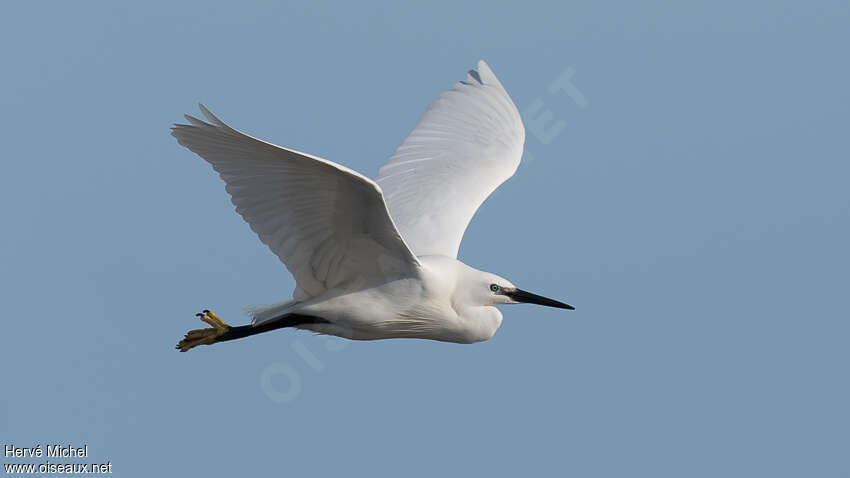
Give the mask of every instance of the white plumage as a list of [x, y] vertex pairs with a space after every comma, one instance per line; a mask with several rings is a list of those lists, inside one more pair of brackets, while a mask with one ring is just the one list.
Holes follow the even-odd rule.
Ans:
[[525, 137], [525, 131], [518, 110], [487, 64], [481, 61], [477, 70], [469, 71], [466, 81], [455, 84], [454, 89], [443, 93], [428, 109], [414, 129], [380, 170], [376, 180], [384, 192], [384, 198], [399, 231], [416, 255], [440, 255], [455, 258], [465, 230], [473, 215], [488, 196], [515, 172], [520, 163]]
[[237, 210], [263, 242], [278, 256], [295, 278], [296, 288], [291, 302], [254, 311], [255, 326], [289, 317], [319, 317], [322, 323], [295, 323], [300, 328], [355, 339], [410, 337], [466, 343], [489, 339], [503, 320], [495, 304], [525, 301], [566, 308], [570, 306], [521, 291], [503, 278], [471, 268], [455, 259], [462, 237], [473, 214], [492, 191], [513, 174], [519, 165], [525, 135], [519, 112], [490, 68], [482, 60], [466, 79], [441, 95], [428, 109], [420, 121], [379, 172], [376, 182], [330, 161], [264, 142], [229, 127], [201, 105], [206, 122], [187, 115], [188, 125], [175, 125], [172, 132], [178, 142], [208, 161], [221, 176]]

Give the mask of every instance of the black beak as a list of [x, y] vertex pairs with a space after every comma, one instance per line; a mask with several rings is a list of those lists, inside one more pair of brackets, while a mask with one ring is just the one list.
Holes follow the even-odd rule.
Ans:
[[504, 294], [517, 302], [537, 304], [546, 306], [572, 310], [576, 309], [573, 306], [551, 299], [518, 289], [512, 290], [505, 290]]

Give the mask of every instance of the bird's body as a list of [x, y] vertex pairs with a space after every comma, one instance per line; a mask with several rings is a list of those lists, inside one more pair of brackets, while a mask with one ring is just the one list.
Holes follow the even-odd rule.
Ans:
[[[321, 295], [302, 302], [295, 301], [266, 309], [260, 314], [255, 315], [255, 323], [260, 324], [277, 317], [291, 313], [324, 318], [330, 323], [303, 324], [296, 327], [357, 340], [368, 340], [392, 338], [419, 338], [461, 343], [471, 343], [489, 339], [502, 323], [502, 313], [494, 306], [471, 306], [467, 293], [468, 289], [459, 286], [484, 274], [456, 260], [443, 256], [419, 256], [421, 266], [416, 277], [403, 277], [370, 283], [367, 278], [364, 282], [329, 290]], [[485, 283], [484, 288], [497, 279]]]
[[182, 144], [208, 161], [224, 180], [237, 211], [294, 275], [297, 284], [291, 302], [254, 309], [252, 326], [230, 327], [209, 311], [197, 315], [214, 328], [190, 331], [177, 347], [184, 351], [198, 345], [225, 341], [281, 327], [295, 327], [352, 339], [419, 338], [467, 344], [489, 339], [501, 325], [502, 315], [494, 305], [527, 302], [565, 308], [573, 307], [519, 290], [501, 277], [469, 267], [455, 258], [468, 221], [489, 194], [516, 171], [522, 154], [524, 131], [517, 109], [488, 66], [480, 61], [477, 69], [434, 102], [408, 137], [397, 149], [374, 181], [335, 163], [258, 140], [229, 127], [200, 105], [208, 123], [186, 115], [191, 125], [174, 125], [173, 134]]

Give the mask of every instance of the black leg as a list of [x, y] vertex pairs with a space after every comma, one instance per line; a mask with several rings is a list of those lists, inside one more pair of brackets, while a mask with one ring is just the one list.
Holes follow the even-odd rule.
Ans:
[[292, 327], [303, 324], [325, 323], [329, 323], [328, 321], [319, 317], [295, 314], [290, 314], [257, 326], [250, 325], [236, 326], [232, 326], [220, 336], [216, 338], [215, 342], [222, 342], [241, 338], [262, 333], [281, 328]]

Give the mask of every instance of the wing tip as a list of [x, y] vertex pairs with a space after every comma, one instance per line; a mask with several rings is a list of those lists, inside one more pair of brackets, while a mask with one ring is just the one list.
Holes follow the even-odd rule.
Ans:
[[465, 85], [497, 86], [501, 86], [501, 84], [487, 63], [482, 59], [477, 62], [475, 69], [468, 70], [466, 79], [459, 82]]
[[482, 59], [477, 62], [477, 72], [480, 77], [484, 80], [482, 84], [487, 84], [502, 85], [499, 81], [488, 64]]
[[216, 125], [216, 126], [223, 127], [227, 128], [227, 125], [224, 123], [209, 110], [204, 104], [199, 102], [198, 106], [202, 113], [209, 122]]
[[198, 106], [206, 121], [200, 119], [188, 114], [183, 115], [188, 124], [175, 123], [171, 129], [174, 136], [176, 132], [185, 132], [193, 128], [209, 129], [210, 128], [233, 134], [239, 133], [222, 121], [209, 110], [204, 104], [199, 102]]

